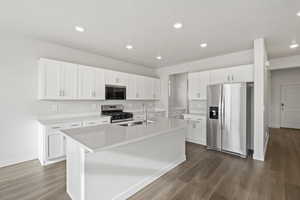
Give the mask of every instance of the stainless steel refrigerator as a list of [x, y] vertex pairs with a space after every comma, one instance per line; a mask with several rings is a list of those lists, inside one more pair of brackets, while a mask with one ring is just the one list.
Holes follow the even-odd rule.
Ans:
[[207, 92], [207, 106], [208, 110], [207, 123], [207, 148], [210, 149], [224, 152], [237, 155], [243, 157], [247, 157], [247, 83], [232, 83], [226, 84], [209, 85]]

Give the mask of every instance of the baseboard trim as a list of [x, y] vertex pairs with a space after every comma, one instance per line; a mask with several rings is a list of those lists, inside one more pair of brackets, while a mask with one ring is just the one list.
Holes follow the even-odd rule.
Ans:
[[264, 161], [265, 159], [265, 158], [267, 150], [269, 140], [270, 134], [269, 132], [266, 138], [266, 141], [264, 145]]
[[177, 166], [187, 160], [186, 159], [185, 155], [184, 157], [175, 161], [166, 167], [161, 169], [151, 176], [148, 177], [136, 184], [129, 188], [129, 189], [114, 197], [113, 200], [125, 200], [139, 191], [162, 176], [163, 175]]
[[35, 157], [33, 158], [24, 159], [19, 161], [14, 161], [8, 162], [4, 164], [0, 164], [0, 168], [6, 167], [19, 164], [24, 162], [31, 161], [39, 159]]

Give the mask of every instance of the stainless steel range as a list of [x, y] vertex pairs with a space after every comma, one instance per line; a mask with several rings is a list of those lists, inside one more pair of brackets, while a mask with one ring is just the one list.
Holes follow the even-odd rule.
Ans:
[[120, 104], [116, 105], [102, 105], [101, 107], [102, 115], [111, 116], [111, 123], [114, 123], [128, 121], [133, 120], [133, 114], [129, 112], [123, 112], [124, 108], [124, 106]]

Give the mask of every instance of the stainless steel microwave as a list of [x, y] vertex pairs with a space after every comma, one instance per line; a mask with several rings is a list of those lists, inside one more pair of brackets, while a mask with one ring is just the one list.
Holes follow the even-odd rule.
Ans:
[[126, 98], [126, 86], [118, 86], [110, 85], [106, 85], [105, 88], [105, 99], [108, 100], [125, 100]]

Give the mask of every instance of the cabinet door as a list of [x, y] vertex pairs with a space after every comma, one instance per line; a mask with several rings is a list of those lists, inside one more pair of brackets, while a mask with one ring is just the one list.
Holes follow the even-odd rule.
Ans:
[[136, 99], [144, 99], [145, 95], [144, 82], [144, 80], [142, 76], [136, 76]]
[[189, 99], [198, 99], [199, 97], [199, 91], [198, 87], [199, 85], [197, 75], [196, 73], [190, 73], [192, 74], [188, 74], [188, 89]]
[[119, 72], [107, 70], [105, 72], [105, 84], [112, 85], [114, 85], [127, 86], [128, 82], [128, 78], [126, 73]]
[[42, 99], [57, 99], [61, 98], [61, 82], [60, 84], [61, 63], [59, 62], [45, 59], [41, 59], [39, 63], [40, 71], [40, 94], [41, 92], [40, 97]]
[[230, 73], [230, 69], [221, 69], [217, 70], [213, 70], [209, 71], [209, 83], [212, 84], [216, 84], [230, 82], [231, 80]]
[[254, 80], [254, 76], [253, 65], [242, 65], [244, 66], [235, 67], [231, 69], [231, 81], [234, 82], [253, 82]]
[[146, 100], [154, 99], [153, 94], [154, 94], [153, 91], [153, 79], [148, 77], [143, 77], [144, 81], [144, 90], [143, 88], [144, 92], [143, 99], [148, 99]]
[[132, 100], [137, 99], [137, 87], [136, 76], [134, 75], [128, 75], [128, 84], [126, 90], [126, 99]]
[[105, 87], [104, 74], [104, 70], [100, 69], [94, 69], [95, 78], [94, 87], [94, 98], [99, 99], [105, 99]]
[[54, 159], [65, 156], [65, 141], [63, 136], [58, 132], [54, 132], [54, 133], [49, 134], [47, 139], [48, 143], [48, 151], [47, 156], [49, 160]]
[[160, 79], [153, 79], [153, 87], [154, 99], [159, 100], [161, 95], [161, 84]]
[[79, 93], [78, 98], [81, 99], [89, 99], [94, 98], [95, 77], [94, 69], [90, 67], [84, 66], [79, 66], [78, 69], [79, 76], [78, 74]]
[[60, 75], [61, 83], [62, 95], [64, 99], [73, 99], [77, 98], [77, 82], [78, 74], [77, 65], [75, 64], [62, 62], [60, 71], [61, 77]]
[[189, 87], [189, 99], [198, 100], [206, 100], [207, 98], [207, 86], [209, 83], [209, 72], [199, 72], [197, 73], [192, 73], [188, 75]]

